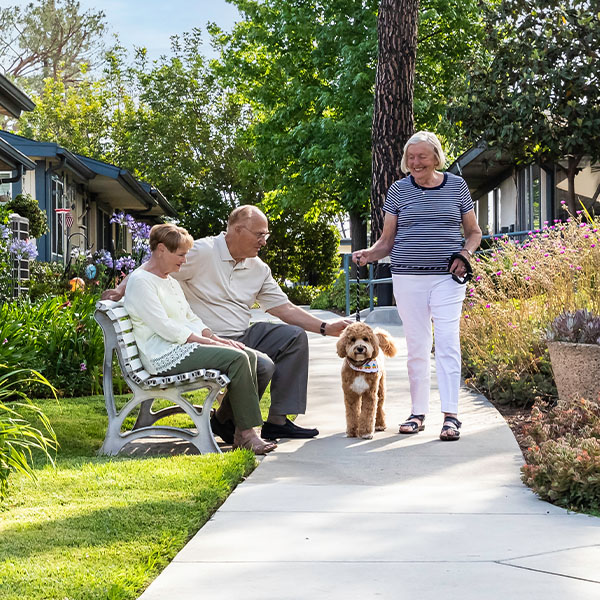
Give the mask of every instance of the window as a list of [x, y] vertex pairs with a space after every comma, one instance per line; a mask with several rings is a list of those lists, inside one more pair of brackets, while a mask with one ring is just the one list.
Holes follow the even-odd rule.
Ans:
[[100, 249], [112, 250], [112, 225], [110, 222], [110, 215], [109, 215], [100, 209], [97, 209], [97, 248]]
[[517, 226], [519, 230], [541, 229], [542, 223], [541, 207], [542, 203], [541, 194], [541, 178], [539, 165], [530, 165], [518, 173], [518, 184], [519, 190], [518, 197], [517, 220]]
[[66, 208], [66, 202], [64, 192], [64, 185], [60, 177], [53, 175], [51, 179], [52, 230], [52, 253], [63, 256], [65, 247], [65, 237], [66, 233], [64, 224], [65, 214], [56, 210], [58, 210]]
[[[4, 196], [4, 195], [8, 196], [12, 198], [12, 183], [2, 183], [0, 186], [0, 196]], [[13, 176], [11, 172], [0, 171], [0, 179], [10, 178]]]

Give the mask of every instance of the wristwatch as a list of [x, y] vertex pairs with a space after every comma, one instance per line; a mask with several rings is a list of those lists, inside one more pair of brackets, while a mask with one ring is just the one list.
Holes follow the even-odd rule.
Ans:
[[320, 326], [320, 331], [321, 335], [326, 336], [326, 328], [327, 324], [326, 322], [322, 322]]
[[466, 251], [471, 258], [473, 255], [473, 253], [465, 247], [463, 247], [462, 250]]

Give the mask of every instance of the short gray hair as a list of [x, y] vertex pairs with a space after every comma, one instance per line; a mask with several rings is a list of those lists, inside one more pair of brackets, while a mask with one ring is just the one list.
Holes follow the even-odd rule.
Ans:
[[436, 169], [440, 169], [444, 167], [446, 162], [446, 158], [440, 142], [438, 138], [434, 133], [427, 131], [419, 131], [412, 136], [406, 143], [403, 150], [403, 154], [401, 162], [401, 169], [403, 173], [407, 174], [410, 172], [406, 163], [406, 153], [409, 146], [415, 144], [422, 142], [428, 143], [432, 148], [437, 160]]

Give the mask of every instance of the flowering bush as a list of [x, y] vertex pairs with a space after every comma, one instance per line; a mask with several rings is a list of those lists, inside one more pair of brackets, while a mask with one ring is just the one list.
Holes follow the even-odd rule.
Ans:
[[38, 255], [37, 247], [33, 242], [28, 239], [16, 240], [11, 241], [8, 247], [9, 252], [15, 260], [34, 260]]
[[549, 409], [543, 404], [537, 402], [532, 411], [531, 425], [525, 427], [524, 431], [529, 437], [528, 441], [530, 445], [526, 452], [527, 465], [522, 468], [522, 479], [529, 486], [543, 499], [567, 508], [584, 511], [600, 510], [600, 407], [597, 403], [587, 401], [581, 400], [558, 401], [556, 405]]
[[[72, 396], [99, 393], [101, 389], [101, 372], [104, 350], [102, 333], [93, 318], [96, 296], [79, 294], [69, 300], [65, 297], [50, 298], [34, 303], [23, 300], [0, 304], [0, 363], [4, 363], [6, 369], [21, 367], [34, 368], [41, 372], [58, 391], [59, 395]], [[25, 391], [35, 398], [48, 394], [48, 388], [31, 382], [31, 387]], [[27, 336], [26, 343], [22, 340], [25, 332]]]
[[542, 229], [529, 232], [523, 241], [512, 240], [507, 236], [496, 238], [488, 252], [473, 259], [474, 273], [473, 285], [468, 288], [464, 308], [461, 339], [465, 375], [468, 383], [502, 403], [531, 404], [537, 398], [549, 399], [556, 396], [545, 339], [549, 323], [563, 311], [584, 308], [598, 313], [600, 308], [600, 222], [580, 213], [563, 222], [545, 223]]
[[[71, 261], [69, 271], [69, 277], [81, 277], [87, 284], [86, 288], [94, 293], [98, 290], [112, 287], [115, 278], [120, 279], [131, 272], [149, 258], [149, 238], [150, 226], [145, 223], [136, 221], [131, 215], [120, 212], [114, 212], [109, 222], [126, 227], [132, 238], [132, 254], [120, 254], [115, 256], [105, 249], [101, 249], [93, 253], [74, 247], [71, 253]], [[118, 239], [116, 246], [122, 245]]]

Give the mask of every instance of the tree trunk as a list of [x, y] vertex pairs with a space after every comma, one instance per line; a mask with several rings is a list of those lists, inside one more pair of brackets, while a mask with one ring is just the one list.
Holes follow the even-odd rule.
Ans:
[[400, 167], [403, 146], [414, 132], [413, 107], [413, 96], [418, 24], [419, 0], [381, 0], [378, 17], [378, 59], [376, 79], [372, 133], [371, 235], [371, 245], [381, 236], [384, 216], [382, 208], [388, 188], [394, 181], [403, 177]]
[[[358, 214], [350, 212], [350, 220], [351, 246], [352, 251], [367, 248], [367, 229], [365, 220]], [[361, 267], [360, 274], [361, 278], [365, 278], [367, 275], [367, 267]], [[355, 264], [351, 262], [351, 276], [355, 278]]]

